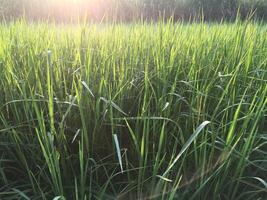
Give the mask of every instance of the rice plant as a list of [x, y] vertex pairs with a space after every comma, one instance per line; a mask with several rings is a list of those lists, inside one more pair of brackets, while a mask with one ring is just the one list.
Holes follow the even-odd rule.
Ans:
[[90, 24], [66, 25], [41, 22], [32, 24], [22, 20], [0, 26], [0, 185], [0, 199], [52, 199], [56, 200], [65, 199], [87, 200], [96, 199], [235, 199], [259, 199], [264, 200], [267, 196], [267, 113], [267, 26], [254, 22], [236, 22], [232, 24], [183, 23], [163, 22], [153, 23], [141, 22], [133, 24]]

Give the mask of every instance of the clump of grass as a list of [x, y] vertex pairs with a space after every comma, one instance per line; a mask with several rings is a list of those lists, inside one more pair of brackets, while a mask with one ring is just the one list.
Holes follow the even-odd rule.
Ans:
[[173, 199], [259, 199], [266, 196], [266, 159], [267, 49], [267, 37], [266, 26], [252, 22], [229, 24], [165, 23], [149, 24], [79, 25], [29, 24], [22, 21], [0, 26], [0, 139], [0, 199]]

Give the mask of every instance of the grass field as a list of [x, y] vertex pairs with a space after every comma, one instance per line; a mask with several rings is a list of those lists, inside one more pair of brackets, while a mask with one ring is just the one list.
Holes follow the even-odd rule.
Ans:
[[177, 23], [136, 24], [84, 25], [60, 25], [41, 23], [32, 24], [20, 21], [13, 23], [0, 25], [0, 195], [0, 199], [45, 199], [50, 200], [71, 199], [75, 200], [92, 199], [174, 199], [265, 200], [267, 196], [267, 38], [267, 27], [253, 22], [237, 22], [233, 24]]

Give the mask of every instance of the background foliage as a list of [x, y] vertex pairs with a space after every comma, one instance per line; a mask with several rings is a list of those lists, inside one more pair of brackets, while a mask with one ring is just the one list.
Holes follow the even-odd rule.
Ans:
[[79, 17], [82, 18], [85, 16], [94, 21], [108, 20], [131, 21], [142, 18], [153, 20], [157, 20], [159, 16], [163, 16], [167, 18], [173, 16], [175, 20], [184, 19], [186, 20], [194, 18], [202, 19], [202, 16], [205, 16], [205, 20], [220, 20], [223, 18], [227, 20], [232, 20], [236, 18], [236, 13], [239, 11], [241, 18], [245, 18], [253, 12], [253, 17], [260, 19], [267, 19], [267, 0], [184, 0], [77, 0], [60, 0], [56, 1], [48, 0], [41, 1], [37, 0], [0, 0], [0, 10], [1, 18], [8, 20], [24, 16], [31, 20], [37, 20], [50, 19], [58, 21], [73, 21]]

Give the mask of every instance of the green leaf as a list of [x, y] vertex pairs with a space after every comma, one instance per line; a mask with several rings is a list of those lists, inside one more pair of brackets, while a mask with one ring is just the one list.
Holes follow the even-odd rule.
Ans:
[[204, 127], [210, 123], [210, 121], [204, 121], [196, 130], [187, 141], [184, 145], [179, 153], [171, 164], [165, 172], [164, 171], [163, 177], [169, 172], [179, 159], [182, 155], [189, 147], [191, 144], [196, 138]]
[[117, 134], [113, 134], [113, 139], [115, 144], [117, 155], [119, 162], [121, 170], [122, 174], [123, 173], [122, 158], [119, 144]]

